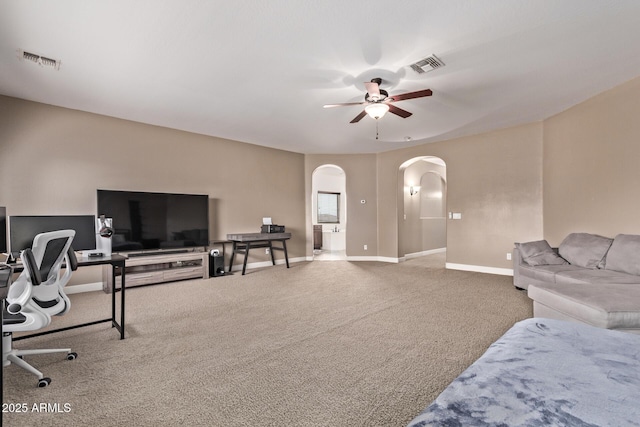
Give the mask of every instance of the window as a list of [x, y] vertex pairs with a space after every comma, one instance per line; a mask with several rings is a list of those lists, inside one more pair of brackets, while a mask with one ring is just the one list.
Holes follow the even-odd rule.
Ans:
[[336, 224], [340, 222], [339, 211], [340, 193], [318, 191], [317, 198], [317, 215], [318, 223], [334, 223]]

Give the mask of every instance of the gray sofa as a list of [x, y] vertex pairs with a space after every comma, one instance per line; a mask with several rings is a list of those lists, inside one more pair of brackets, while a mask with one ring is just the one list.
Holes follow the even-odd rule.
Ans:
[[533, 315], [538, 317], [581, 322], [603, 328], [635, 333], [640, 333], [640, 236], [620, 234], [613, 239], [586, 233], [572, 233], [556, 248], [551, 248], [545, 240], [516, 244], [513, 254], [514, 266], [514, 285], [520, 289], [527, 289], [528, 295], [533, 301]]
[[588, 233], [572, 233], [566, 237], [558, 248], [552, 248], [545, 240], [523, 243], [516, 243], [512, 256], [514, 267], [514, 286], [520, 289], [528, 289], [530, 285], [567, 284], [640, 284], [640, 235], [621, 234], [612, 239]]

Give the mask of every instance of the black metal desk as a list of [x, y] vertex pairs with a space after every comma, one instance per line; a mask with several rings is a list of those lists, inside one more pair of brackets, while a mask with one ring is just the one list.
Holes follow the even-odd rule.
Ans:
[[[240, 234], [228, 234], [227, 239], [233, 243], [233, 248], [229, 267], [229, 271], [231, 271], [236, 253], [244, 254], [244, 259], [243, 264], [242, 275], [244, 275], [246, 270], [247, 260], [250, 249], [259, 248], [269, 248], [272, 264], [275, 265], [275, 261], [273, 253], [274, 250], [283, 250], [287, 268], [289, 268], [289, 263], [286, 245], [286, 240], [291, 239], [291, 233], [242, 233]], [[282, 243], [282, 247], [273, 246], [272, 244], [275, 240]]]
[[[121, 255], [113, 254], [114, 255], [94, 258], [78, 258], [78, 268], [88, 266], [107, 265], [111, 265], [113, 282], [115, 284], [116, 274], [119, 270], [121, 276], [122, 284], [120, 289], [111, 293], [112, 297], [111, 317], [71, 326], [17, 337], [13, 337], [13, 341], [44, 335], [67, 330], [108, 322], [120, 332], [120, 339], [125, 339], [125, 262], [127, 258]], [[120, 318], [118, 322], [116, 312], [116, 294], [119, 290], [121, 298], [120, 307]], [[12, 266], [15, 273], [23, 270], [22, 264]]]

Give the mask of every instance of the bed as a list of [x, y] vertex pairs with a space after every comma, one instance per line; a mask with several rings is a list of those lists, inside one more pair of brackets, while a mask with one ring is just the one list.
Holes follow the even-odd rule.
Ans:
[[640, 426], [640, 335], [598, 328], [584, 324], [541, 318], [534, 318], [518, 322], [490, 347], [485, 354], [459, 376], [419, 415], [409, 423], [410, 427], [427, 426]]

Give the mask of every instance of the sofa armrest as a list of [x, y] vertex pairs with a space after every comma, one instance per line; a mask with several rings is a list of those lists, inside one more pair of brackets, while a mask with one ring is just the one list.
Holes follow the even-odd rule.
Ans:
[[513, 282], [515, 287], [522, 290], [526, 289], [521, 282], [521, 278], [519, 269], [523, 261], [519, 250], [516, 246], [512, 251], [513, 273]]
[[[518, 247], [516, 247], [512, 250], [513, 272], [513, 282], [515, 287], [520, 290], [524, 290], [528, 289], [530, 279], [524, 279], [521, 274], [520, 267], [529, 265], [523, 260]], [[557, 254], [559, 254], [559, 247], [552, 247], [551, 249]]]

